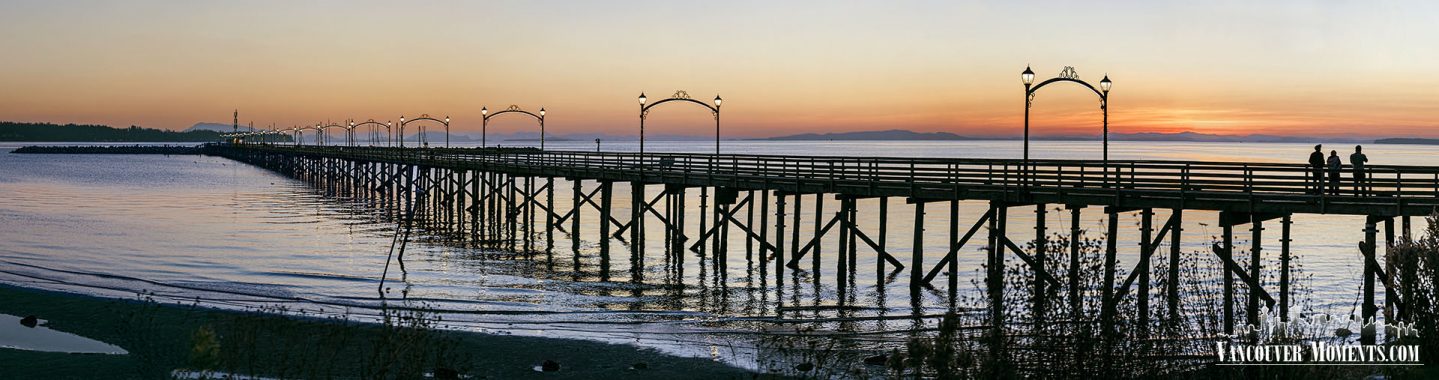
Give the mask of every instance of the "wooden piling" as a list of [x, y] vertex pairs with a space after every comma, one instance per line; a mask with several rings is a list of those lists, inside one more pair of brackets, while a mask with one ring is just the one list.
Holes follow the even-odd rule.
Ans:
[[[888, 197], [881, 197], [879, 200], [878, 241], [877, 245], [883, 248], [887, 249], [888, 201]], [[876, 268], [876, 278], [879, 288], [879, 292], [883, 294], [883, 286], [885, 282], [885, 265], [886, 261], [882, 258], [877, 257]]]
[[1183, 209], [1171, 209], [1173, 221], [1170, 233], [1170, 251], [1166, 284], [1167, 291], [1166, 298], [1168, 302], [1167, 308], [1169, 312], [1169, 322], [1178, 323], [1180, 316], [1180, 298], [1179, 287], [1180, 281], [1181, 245]]
[[[1135, 295], [1138, 312], [1140, 331], [1146, 331], [1148, 326], [1151, 313], [1149, 305], [1150, 289], [1150, 265], [1140, 259], [1140, 266], [1136, 267], [1138, 274], [1138, 290]], [[1140, 241], [1141, 255], [1150, 253], [1153, 249], [1153, 212], [1152, 208], [1143, 208], [1141, 212], [1141, 237]]]
[[1260, 294], [1263, 285], [1262, 266], [1262, 243], [1263, 219], [1255, 217], [1251, 223], [1251, 249], [1250, 266], [1248, 275], [1252, 281], [1251, 287], [1248, 291], [1247, 316], [1247, 323], [1251, 326], [1259, 326], [1260, 310]]
[[[1035, 238], [1034, 243], [1035, 249], [1034, 258], [1036, 263], [1035, 272], [1041, 272], [1046, 270], [1047, 260], [1047, 227], [1046, 223], [1047, 209], [1047, 205], [1042, 203], [1035, 206]], [[1043, 319], [1045, 312], [1045, 299], [1048, 289], [1046, 288], [1047, 282], [1043, 281], [1034, 281], [1034, 290], [1033, 301], [1034, 313], [1039, 319]]]
[[1104, 261], [1104, 287], [1102, 291], [1102, 298], [1101, 325], [1105, 334], [1114, 334], [1114, 319], [1117, 312], [1117, 300], [1114, 296], [1114, 285], [1116, 273], [1118, 226], [1118, 220], [1119, 210], [1109, 206], [1106, 210], [1108, 217], [1106, 239], [1106, 249]]
[[784, 249], [785, 247], [785, 227], [786, 194], [782, 193], [776, 193], [775, 238], [776, 239], [774, 257], [775, 266], [774, 273], [776, 281], [776, 289], [782, 289], [783, 283], [784, 266], [786, 262]]
[[1283, 322], [1289, 322], [1290, 267], [1291, 258], [1290, 253], [1291, 235], [1290, 237], [1292, 223], [1291, 216], [1286, 214], [1281, 221], [1281, 228], [1280, 279], [1280, 291], [1279, 308], [1280, 320]]
[[[1234, 274], [1227, 266], [1227, 264], [1221, 264], [1225, 266], [1223, 284], [1223, 316], [1225, 334], [1234, 334]], [[1233, 256], [1233, 228], [1232, 224], [1221, 221], [1222, 227], [1222, 237], [1224, 248], [1224, 252], [1220, 253], [1223, 257], [1223, 261], [1228, 262], [1232, 262]]]
[[[949, 214], [949, 251], [954, 251], [959, 243], [960, 237], [959, 213], [960, 205], [959, 200], [955, 199], [950, 201]], [[948, 261], [948, 267], [949, 273], [947, 286], [949, 306], [952, 310], [957, 308], [958, 290], [958, 268], [957, 264], [958, 260], [956, 256], [956, 259]]]
[[914, 203], [913, 241], [912, 250], [911, 277], [910, 284], [912, 296], [916, 303], [919, 294], [919, 290], [923, 282], [923, 254], [924, 212], [924, 202], [917, 200]]
[[1377, 224], [1381, 217], [1369, 216], [1366, 221], [1364, 232], [1364, 246], [1361, 250], [1365, 260], [1363, 272], [1361, 315], [1362, 319], [1361, 324], [1362, 325], [1360, 343], [1367, 345], [1372, 345], [1376, 343], [1376, 333], [1372, 325], [1377, 316], [1377, 306], [1375, 302], [1375, 283], [1376, 275], [1372, 264], [1375, 260], [1375, 253], [1377, 249]]

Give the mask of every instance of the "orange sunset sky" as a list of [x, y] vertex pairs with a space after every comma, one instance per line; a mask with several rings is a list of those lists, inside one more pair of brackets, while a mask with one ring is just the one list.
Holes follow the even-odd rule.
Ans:
[[[183, 129], [197, 122], [229, 122], [231, 110], [240, 109], [242, 122], [286, 127], [347, 118], [389, 120], [426, 113], [454, 118], [456, 133], [479, 133], [480, 107], [548, 108], [548, 133], [637, 134], [639, 92], [658, 100], [680, 88], [703, 100], [722, 94], [725, 137], [762, 137], [796, 133], [899, 129], [978, 136], [1018, 136], [1024, 111], [1020, 72], [1030, 64], [1043, 80], [1073, 65], [1085, 80], [1096, 81], [1107, 73], [1114, 81], [1110, 116], [1112, 132], [1181, 132], [1387, 137], [1439, 137], [1439, 1], [1119, 1], [1102, 3], [1067, 1], [417, 1], [5, 1], [0, 7], [0, 120], [89, 123]], [[1098, 135], [1100, 115], [1095, 96], [1078, 86], [1059, 84], [1038, 93], [1032, 119], [1035, 135]], [[654, 109], [647, 133], [705, 135], [712, 121], [700, 107], [678, 104]], [[534, 128], [522, 118], [492, 119], [491, 134]]]

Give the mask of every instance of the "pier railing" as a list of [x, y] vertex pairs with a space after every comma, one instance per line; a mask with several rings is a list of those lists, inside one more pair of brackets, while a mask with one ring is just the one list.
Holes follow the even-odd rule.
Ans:
[[1310, 167], [1303, 164], [1150, 160], [1124, 161], [1070, 160], [1031, 160], [1027, 169], [1021, 160], [991, 159], [810, 156], [546, 151], [527, 149], [391, 148], [247, 145], [246, 149], [305, 155], [430, 166], [494, 170], [541, 176], [557, 176], [603, 180], [733, 187], [743, 189], [772, 189], [799, 192], [830, 192], [860, 196], [902, 196], [933, 199], [982, 198], [1022, 201], [1033, 196], [1050, 203], [1113, 204], [1123, 198], [1131, 202], [1187, 202], [1193, 208], [1233, 209], [1249, 207], [1251, 212], [1288, 203], [1293, 208], [1333, 213], [1409, 215], [1427, 214], [1439, 205], [1439, 167], [1380, 165], [1366, 166], [1364, 183], [1355, 181], [1351, 166], [1342, 167], [1338, 195], [1328, 194], [1328, 177], [1318, 190]]

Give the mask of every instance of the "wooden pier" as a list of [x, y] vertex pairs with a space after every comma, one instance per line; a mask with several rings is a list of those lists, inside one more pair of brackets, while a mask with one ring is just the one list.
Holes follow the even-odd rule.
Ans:
[[[985, 283], [991, 327], [1004, 325], [1004, 275], [1007, 265], [1021, 265], [1036, 276], [1032, 297], [1039, 308], [1047, 297], [1065, 297], [1076, 311], [1083, 295], [1074, 277], [1062, 284], [1052, 271], [1079, 271], [1079, 241], [1071, 238], [1069, 268], [1046, 267], [1046, 251], [1023, 249], [1026, 242], [1045, 247], [1047, 206], [1062, 204], [1071, 215], [1070, 236], [1080, 235], [1079, 217], [1085, 208], [1096, 208], [1107, 216], [1101, 320], [1112, 325], [1119, 300], [1134, 296], [1142, 325], [1152, 317], [1177, 319], [1182, 300], [1177, 281], [1162, 281], [1163, 291], [1151, 291], [1153, 263], [1168, 260], [1166, 278], [1178, 278], [1182, 225], [1185, 210], [1217, 211], [1223, 235], [1211, 250], [1224, 264], [1224, 330], [1235, 332], [1236, 287], [1247, 289], [1244, 323], [1257, 324], [1263, 306], [1277, 309], [1278, 316], [1288, 319], [1290, 303], [1290, 232], [1292, 214], [1366, 215], [1365, 240], [1355, 249], [1364, 256], [1362, 314], [1366, 321], [1378, 317], [1376, 293], [1382, 285], [1386, 298], [1386, 320], [1404, 316], [1389, 273], [1379, 259], [1378, 233], [1382, 224], [1386, 246], [1395, 242], [1396, 218], [1402, 223], [1402, 236], [1409, 236], [1411, 216], [1428, 216], [1439, 207], [1439, 167], [1368, 166], [1369, 181], [1355, 185], [1346, 166], [1340, 196], [1318, 191], [1303, 164], [1161, 161], [1019, 160], [581, 152], [528, 149], [399, 148], [222, 144], [207, 146], [207, 152], [260, 166], [316, 184], [335, 194], [375, 203], [395, 218], [460, 236], [471, 245], [549, 254], [555, 246], [555, 230], [569, 234], [574, 250], [579, 251], [581, 221], [600, 224], [597, 239], [628, 238], [631, 261], [644, 264], [647, 224], [656, 222], [662, 230], [667, 262], [683, 263], [685, 249], [717, 255], [712, 265], [724, 265], [732, 232], [739, 234], [761, 263], [773, 262], [774, 283], [783, 284], [786, 269], [798, 269], [808, 258], [817, 284], [823, 238], [839, 235], [837, 288], [842, 295], [852, 278], [861, 246], [874, 255], [881, 278], [887, 265], [908, 272], [908, 284], [917, 299], [920, 289], [945, 285], [952, 304], [958, 288], [959, 254], [964, 247], [983, 244], [988, 253]], [[938, 262], [927, 263], [923, 252], [926, 215], [930, 203], [949, 204], [949, 248]], [[888, 252], [896, 237], [888, 236], [890, 198], [902, 198], [914, 210], [912, 251], [906, 260]], [[1139, 260], [1125, 278], [1118, 278], [1119, 215], [1136, 212], [1141, 220]], [[1278, 284], [1264, 284], [1262, 233], [1277, 220], [1280, 235]], [[1018, 208], [1033, 209], [1036, 222], [1034, 236], [1011, 234], [1007, 215]], [[859, 199], [878, 199], [878, 230], [865, 232], [857, 223]], [[622, 219], [612, 211], [616, 182], [629, 184], [631, 213]], [[961, 201], [987, 201], [989, 209], [970, 224], [959, 222]], [[1234, 227], [1250, 227], [1247, 268], [1235, 260], [1245, 249], [1233, 246]], [[1151, 298], [1163, 298], [1168, 316], [1151, 315]], [[695, 207], [700, 213], [698, 230], [687, 227], [685, 213]], [[700, 192], [699, 207], [686, 206], [687, 192]], [[1361, 342], [1373, 343], [1374, 331], [1363, 331]], [[1155, 220], [1155, 209], [1168, 210], [1165, 220]], [[825, 199], [837, 200], [837, 210], [826, 210]], [[1158, 249], [1165, 240], [1171, 243], [1167, 257]], [[812, 230], [813, 236], [801, 241], [801, 229]], [[988, 232], [985, 241], [975, 238], [983, 228]], [[588, 192], [582, 185], [588, 181], [598, 185]], [[601, 244], [601, 255], [608, 255], [608, 244]], [[631, 279], [645, 273], [635, 267]], [[567, 189], [569, 202], [558, 201]], [[945, 284], [934, 280], [947, 273]]]

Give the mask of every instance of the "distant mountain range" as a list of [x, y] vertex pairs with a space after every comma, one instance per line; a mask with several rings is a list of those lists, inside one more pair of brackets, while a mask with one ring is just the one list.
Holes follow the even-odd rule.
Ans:
[[1386, 138], [1384, 139], [1378, 139], [1373, 142], [1377, 144], [1404, 144], [1427, 145], [1439, 145], [1439, 139], [1421, 138]]
[[[1109, 135], [1111, 141], [1157, 141], [1210, 142], [1258, 142], [1281, 143], [1333, 142], [1367, 142], [1372, 140], [1366, 139], [1339, 137], [1306, 137], [1253, 134], [1249, 135], [1222, 135], [1191, 132], [1173, 133], [1113, 133]], [[969, 140], [1013, 140], [1019, 137], [977, 137], [963, 136], [945, 132], [934, 132], [926, 133], [903, 130], [843, 132], [817, 134], [810, 133], [764, 138], [758, 140], [779, 141], [810, 141], [909, 140], [936, 141]], [[1058, 141], [1081, 140], [1098, 140], [1101, 136], [1035, 136], [1031, 140]]]
[[[234, 129], [232, 124], [200, 122], [185, 130], [182, 132], [201, 131], [210, 131], [226, 133], [231, 133]], [[248, 131], [248, 126], [242, 126], [241, 129]]]
[[825, 133], [821, 134], [811, 133], [766, 138], [761, 140], [780, 141], [819, 141], [842, 140], [977, 140], [994, 138], [977, 138], [962, 136], [946, 132], [931, 132], [927, 133], [896, 129], [896, 130], [849, 132]]

